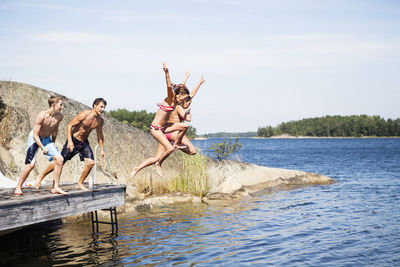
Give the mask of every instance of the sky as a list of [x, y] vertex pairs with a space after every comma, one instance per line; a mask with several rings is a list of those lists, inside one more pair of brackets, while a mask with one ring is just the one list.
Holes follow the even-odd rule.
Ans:
[[166, 97], [166, 84], [161, 62], [166, 61], [173, 83], [181, 83], [187, 70], [192, 73], [187, 83], [189, 90], [194, 89], [203, 74], [205, 81], [192, 103], [192, 123], [199, 133], [258, 131], [258, 127], [275, 126], [282, 122], [331, 115], [379, 115], [384, 118], [400, 119], [400, 1], [338, 0], [245, 0], [108, 1], [100, 0], [70, 1], [22, 0], [0, 0], [0, 79], [23, 82], [61, 94], [90, 106], [96, 97], [103, 97], [108, 101], [107, 110], [119, 109], [157, 111], [157, 104]]

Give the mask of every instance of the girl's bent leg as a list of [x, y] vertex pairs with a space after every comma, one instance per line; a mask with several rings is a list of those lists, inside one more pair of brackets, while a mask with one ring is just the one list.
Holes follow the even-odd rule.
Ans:
[[158, 140], [165, 150], [166, 151], [162, 152], [158, 150], [157, 151], [156, 155], [147, 159], [137, 166], [133, 168], [130, 174], [130, 177], [133, 178], [136, 174], [138, 172], [142, 169], [155, 163], [159, 161], [160, 159], [165, 153], [170, 154], [175, 150], [163, 133], [159, 130], [157, 130], [151, 129], [150, 132], [155, 139]]
[[[159, 143], [157, 149], [156, 153], [154, 157], [160, 159], [162, 154], [166, 151], [165, 147]], [[159, 176], [163, 176], [163, 172], [161, 166], [162, 161], [160, 160], [156, 162], [155, 165], [156, 170]]]
[[187, 154], [191, 155], [195, 155], [196, 153], [196, 149], [192, 143], [191, 142], [189, 138], [185, 135], [184, 135], [182, 139], [182, 144], [186, 146], [183, 150], [182, 148], [181, 151]]
[[153, 157], [151, 157], [145, 160], [140, 164], [132, 169], [131, 174], [130, 172], [130, 177], [133, 178], [136, 174], [138, 172], [142, 169], [153, 164], [157, 162], [157, 158]]
[[170, 154], [175, 150], [167, 138], [164, 134], [164, 133], [159, 130], [157, 130], [151, 129], [150, 132], [155, 139], [163, 146], [164, 146], [165, 150]]
[[187, 123], [175, 123], [170, 126], [166, 128], [165, 132], [169, 133], [167, 132], [179, 131], [178, 135], [173, 146], [173, 147], [177, 148], [182, 149], [185, 147], [183, 146], [179, 146], [179, 144], [181, 144], [183, 136], [184, 136], [189, 126]]
[[174, 144], [174, 147], [178, 147], [179, 149], [183, 149], [186, 147], [184, 146], [177, 146], [182, 143], [183, 136], [185, 135], [187, 128], [179, 132]]

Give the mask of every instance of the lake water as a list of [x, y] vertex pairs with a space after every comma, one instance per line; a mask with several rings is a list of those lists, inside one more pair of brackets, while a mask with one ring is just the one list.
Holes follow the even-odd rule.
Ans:
[[[35, 227], [1, 238], [0, 263], [6, 265], [66, 266], [71, 265], [132, 266], [140, 265], [183, 266], [195, 265], [202, 266], [224, 265], [233, 266], [251, 265], [264, 266], [400, 266], [400, 139], [241, 139], [243, 146], [238, 156], [241, 160], [265, 166], [301, 170], [323, 174], [334, 178], [338, 183], [324, 186], [309, 186], [285, 191], [261, 192], [240, 200], [213, 205], [199, 204], [185, 204], [163, 207], [119, 219], [119, 236], [110, 234], [109, 226], [102, 226], [100, 234], [92, 234], [90, 224], [67, 224], [42, 228]], [[194, 141], [206, 154], [207, 147], [221, 139]]]

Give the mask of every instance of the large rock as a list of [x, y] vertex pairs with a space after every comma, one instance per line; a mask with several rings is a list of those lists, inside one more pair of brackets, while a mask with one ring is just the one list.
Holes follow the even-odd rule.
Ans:
[[[154, 154], [157, 144], [154, 139], [150, 134], [136, 128], [127, 125], [106, 115], [102, 115], [105, 121], [103, 129], [105, 143], [105, 150], [110, 162], [111, 168], [114, 178], [114, 182], [123, 183], [128, 185], [127, 192], [130, 194], [135, 194], [134, 189], [129, 186], [133, 183], [128, 178], [132, 168], [146, 158]], [[13, 156], [18, 167], [17, 177], [23, 166], [26, 153], [26, 142], [28, 135], [31, 130], [37, 115], [40, 111], [48, 108], [47, 100], [52, 95], [59, 95], [59, 94], [30, 85], [16, 82], [6, 82], [2, 81], [0, 85], [0, 96], [4, 103], [21, 114], [18, 118], [19, 122], [18, 127], [10, 129], [11, 139], [9, 143], [9, 151]], [[81, 111], [92, 108], [63, 96], [64, 107], [62, 111], [64, 118], [60, 125], [56, 144], [60, 151], [66, 140], [66, 126], [69, 121]], [[65, 164], [62, 173], [61, 182], [75, 182], [74, 159]], [[37, 174], [42, 171], [48, 166], [48, 162], [46, 158], [38, 152], [35, 170], [30, 175], [29, 179], [34, 179]], [[97, 174], [97, 182], [108, 182], [109, 178], [106, 163], [100, 159]], [[172, 155], [164, 164], [165, 172], [167, 175], [174, 172], [173, 166], [178, 164], [176, 155]], [[96, 131], [93, 131], [88, 139], [94, 151], [97, 143]], [[151, 173], [155, 171], [152, 168], [148, 168], [139, 173], [136, 178], [146, 177]], [[83, 163], [79, 162], [78, 175], [83, 168]], [[46, 179], [51, 182], [52, 175], [49, 175]], [[102, 96], [94, 94], [93, 99]]]
[[335, 181], [329, 177], [322, 175], [300, 171], [275, 168], [270, 168], [247, 163], [232, 161], [223, 161], [210, 163], [209, 170], [209, 175], [214, 178], [209, 180], [210, 191], [206, 198], [202, 201], [228, 199], [246, 196], [250, 193], [267, 189], [282, 187], [292, 187], [308, 185], [323, 184], [333, 184]]
[[16, 174], [18, 173], [18, 169], [15, 162], [14, 158], [11, 153], [1, 146], [0, 147], [0, 171], [6, 176], [10, 178], [16, 178]]

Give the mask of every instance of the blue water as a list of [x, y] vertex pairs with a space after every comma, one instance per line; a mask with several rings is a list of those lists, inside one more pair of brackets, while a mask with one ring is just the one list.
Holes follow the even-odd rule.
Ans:
[[[2, 264], [63, 266], [72, 265], [132, 266], [142, 265], [181, 266], [197, 265], [202, 266], [226, 265], [285, 266], [400, 266], [400, 139], [241, 139], [243, 146], [238, 156], [240, 160], [271, 167], [294, 169], [320, 173], [333, 178], [338, 182], [332, 185], [303, 187], [291, 190], [260, 192], [244, 199], [212, 205], [189, 203], [158, 208], [154, 210], [132, 214], [120, 220], [119, 236], [109, 234], [109, 228], [104, 226], [99, 234], [92, 235], [90, 226], [70, 223], [44, 230], [31, 230], [23, 236], [33, 235], [24, 246], [18, 244], [8, 245], [0, 250], [0, 258]], [[220, 139], [195, 141], [205, 154], [210, 145]]]

